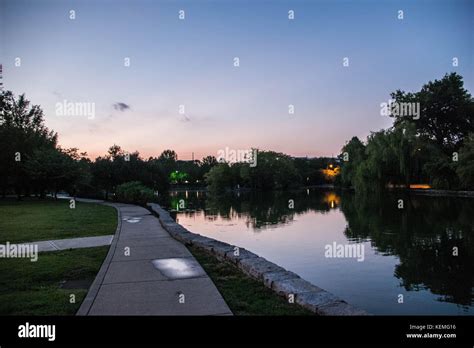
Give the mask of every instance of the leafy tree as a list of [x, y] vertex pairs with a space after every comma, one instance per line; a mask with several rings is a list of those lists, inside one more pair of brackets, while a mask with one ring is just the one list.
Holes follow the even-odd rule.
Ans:
[[168, 179], [165, 174], [161, 162], [157, 159], [153, 158], [149, 158], [146, 163], [147, 173], [149, 180], [144, 181], [148, 185], [160, 193], [165, 191], [168, 189], [169, 185]]
[[112, 145], [109, 149], [106, 155], [102, 157], [98, 157], [91, 165], [91, 170], [93, 178], [93, 185], [104, 192], [106, 200], [109, 198], [109, 194], [115, 192], [117, 187], [124, 183], [138, 181], [147, 186], [159, 192], [165, 191], [168, 187], [168, 178], [164, 175], [163, 163], [159, 159], [149, 158], [146, 162], [141, 158], [139, 152], [129, 153], [125, 151], [118, 145]]
[[175, 151], [171, 150], [164, 150], [158, 158], [158, 160], [161, 164], [163, 170], [166, 177], [170, 178], [169, 177], [172, 171], [176, 170], [177, 155]]
[[42, 196], [46, 190], [53, 192], [55, 197], [60, 190], [66, 190], [74, 194], [79, 185], [87, 184], [89, 179], [88, 167], [81, 161], [76, 149], [46, 148], [34, 150], [33, 154], [26, 160], [25, 166], [26, 170], [36, 187], [36, 191]]
[[[355, 174], [350, 177], [352, 183], [358, 190], [365, 189], [381, 189], [390, 184], [395, 185], [409, 185], [412, 175], [412, 162], [415, 155], [415, 136], [413, 127], [407, 124], [407, 128], [393, 128], [372, 133], [368, 138], [366, 147], [363, 155], [360, 152], [361, 148], [356, 139], [351, 145], [359, 151], [358, 153], [349, 147], [352, 152], [355, 152], [355, 157], [366, 156], [359, 164], [355, 163]], [[347, 175], [344, 168], [343, 175]], [[354, 173], [353, 168], [349, 168], [353, 170], [350, 174]]]
[[319, 158], [294, 158], [293, 163], [297, 172], [298, 176], [298, 183], [305, 186], [326, 184], [326, 180], [322, 172], [322, 170], [327, 168], [329, 164], [334, 162], [334, 159], [330, 158], [323, 157]]
[[201, 163], [203, 167], [205, 166], [212, 167], [218, 164], [218, 162], [215, 156], [209, 156], [211, 155], [204, 157], [201, 162]]
[[125, 154], [125, 153], [119, 145], [114, 144], [107, 150], [109, 157], [110, 158], [113, 160], [124, 156]]
[[463, 147], [460, 149], [456, 172], [459, 176], [462, 187], [467, 190], [474, 190], [474, 133], [471, 133], [467, 138], [464, 143]]
[[199, 176], [198, 180], [202, 180], [204, 179], [204, 175], [211, 170], [214, 166], [218, 164], [218, 162], [215, 156], [206, 156], [201, 160], [200, 167]]
[[357, 168], [365, 159], [365, 145], [360, 141], [358, 137], [353, 137], [350, 141], [345, 144], [339, 157], [341, 161], [341, 182], [343, 186], [349, 187], [354, 185], [354, 182]]
[[[186, 161], [178, 160], [175, 164], [175, 173], [177, 170], [180, 174], [178, 180], [174, 179], [175, 183], [181, 184], [186, 182], [195, 184], [196, 180], [201, 180], [204, 178], [201, 176], [200, 161], [198, 160], [190, 161]], [[173, 176], [173, 172], [169, 174]]]
[[109, 199], [109, 195], [113, 190], [114, 186], [113, 177], [113, 164], [109, 157], [106, 156], [102, 157], [97, 157], [91, 165], [92, 180], [93, 186], [104, 191], [106, 201]]
[[163, 161], [167, 161], [176, 162], [178, 158], [176, 152], [168, 149], [169, 150], [164, 150], [161, 154], [158, 159]]
[[258, 151], [257, 158], [257, 165], [253, 167], [244, 164], [241, 168], [240, 175], [245, 185], [253, 189], [261, 190], [280, 189], [284, 189], [296, 186], [299, 184], [300, 180], [292, 159], [290, 156], [284, 154], [271, 151]]
[[[395, 116], [394, 125], [389, 129], [371, 133], [368, 138], [365, 146], [355, 137], [343, 147], [340, 158], [349, 155], [349, 162], [342, 161], [341, 183], [346, 186], [353, 186], [358, 190], [385, 188], [390, 185], [401, 185], [407, 187], [412, 183], [428, 182], [435, 188], [454, 189], [469, 186], [471, 182], [469, 161], [470, 143], [467, 139], [468, 132], [473, 132], [474, 103], [472, 97], [463, 87], [462, 76], [452, 73], [439, 80], [425, 84], [419, 92], [407, 93], [399, 90], [391, 94], [396, 103], [420, 103], [421, 110], [419, 120], [407, 115]], [[460, 148], [464, 149], [463, 157], [468, 159], [456, 164], [452, 159], [452, 153]], [[464, 140], [469, 144], [462, 148]]]
[[415, 93], [406, 92], [399, 90], [391, 94], [392, 98], [397, 102], [414, 102], [420, 104], [420, 116], [418, 120], [414, 120], [412, 116], [395, 116], [395, 125], [405, 122], [410, 122], [415, 125], [419, 135], [428, 137], [436, 142], [440, 148], [445, 149], [447, 153], [457, 150], [461, 146], [464, 139], [470, 132], [474, 132], [474, 100], [469, 92], [464, 88], [464, 84], [461, 76], [456, 73], [447, 74], [440, 80], [431, 81], [424, 85], [420, 91]]
[[230, 166], [226, 163], [219, 163], [213, 167], [209, 172], [205, 174], [205, 179], [208, 189], [213, 192], [221, 192], [233, 186], [234, 180]]
[[34, 151], [38, 149], [47, 148], [51, 149], [55, 148], [57, 141], [57, 134], [47, 128], [44, 124], [44, 115], [39, 105], [31, 105], [30, 101], [25, 98], [24, 94], [16, 98], [11, 91], [2, 91], [0, 94], [0, 149], [0, 183], [3, 196], [12, 187], [17, 194], [19, 198], [22, 193], [28, 193], [31, 189], [31, 185], [25, 165], [28, 158], [32, 156]]

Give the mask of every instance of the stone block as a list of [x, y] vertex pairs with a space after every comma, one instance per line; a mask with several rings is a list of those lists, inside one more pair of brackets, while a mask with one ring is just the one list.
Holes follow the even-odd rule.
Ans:
[[256, 279], [263, 281], [263, 274], [270, 272], [282, 272], [286, 270], [283, 268], [261, 257], [251, 258], [247, 258], [242, 260], [238, 263], [238, 267], [242, 270], [247, 274]]
[[277, 281], [287, 280], [292, 279], [300, 278], [297, 274], [285, 270], [285, 271], [268, 272], [263, 275], [263, 281], [265, 286], [269, 288], [272, 288], [273, 283]]

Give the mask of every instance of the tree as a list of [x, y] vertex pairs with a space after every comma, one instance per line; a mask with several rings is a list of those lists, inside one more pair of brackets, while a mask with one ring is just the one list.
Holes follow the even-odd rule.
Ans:
[[209, 172], [205, 174], [205, 179], [207, 186], [210, 191], [217, 192], [221, 192], [232, 187], [234, 180], [230, 166], [226, 163], [219, 163], [213, 167]]
[[[196, 180], [202, 179], [200, 165], [200, 160], [177, 160], [174, 167], [175, 170], [170, 173], [170, 179], [172, 182], [181, 184], [184, 183], [191, 183], [195, 184]], [[179, 173], [178, 177], [171, 177], [176, 174], [177, 171]]]
[[125, 153], [119, 145], [113, 144], [108, 150], [108, 154], [111, 159], [114, 160], [125, 155]]
[[0, 149], [0, 183], [3, 196], [8, 190], [13, 189], [17, 194], [19, 198], [22, 193], [28, 193], [32, 187], [25, 166], [26, 161], [32, 156], [34, 151], [45, 148], [52, 149], [56, 147], [57, 141], [57, 134], [47, 128], [44, 124], [44, 117], [43, 112], [39, 105], [32, 105], [22, 94], [17, 99], [11, 91], [0, 92]]
[[248, 164], [244, 164], [241, 166], [240, 175], [245, 186], [258, 190], [284, 189], [297, 186], [300, 182], [300, 179], [296, 170], [293, 160], [290, 156], [272, 151], [258, 151], [257, 156], [257, 162], [256, 166], [249, 166]]
[[162, 152], [158, 159], [164, 161], [169, 161], [173, 162], [177, 161], [178, 158], [176, 152], [173, 150], [171, 150], [167, 149]]
[[172, 171], [176, 170], [176, 166], [177, 156], [176, 152], [168, 149], [169, 150], [164, 150], [158, 158], [158, 160], [161, 164], [161, 168], [162, 168], [166, 177], [169, 178]]
[[471, 133], [466, 139], [462, 148], [460, 149], [458, 162], [456, 172], [459, 176], [462, 187], [467, 190], [474, 190], [474, 133]]
[[147, 172], [150, 179], [150, 187], [159, 192], [162, 192], [167, 190], [169, 186], [168, 178], [166, 176], [162, 167], [162, 164], [157, 159], [153, 158], [149, 158], [147, 162], [146, 161]]
[[306, 186], [326, 184], [327, 180], [323, 174], [323, 170], [327, 168], [329, 164], [334, 163], [334, 158], [321, 157], [319, 158], [293, 158], [293, 163], [296, 170], [298, 177], [298, 183]]
[[397, 102], [419, 103], [420, 107], [420, 112], [419, 119], [415, 120], [411, 115], [396, 116], [394, 124], [396, 126], [401, 123], [406, 122], [410, 122], [414, 124], [420, 136], [425, 136], [435, 141], [447, 154], [457, 150], [462, 146], [463, 140], [470, 132], [474, 132], [474, 100], [469, 92], [463, 88], [464, 84], [461, 76], [456, 73], [447, 74], [440, 80], [431, 81], [424, 85], [420, 91], [415, 93], [409, 93], [399, 90], [391, 94], [392, 98]]
[[201, 162], [201, 164], [204, 168], [204, 166], [212, 167], [218, 164], [218, 162], [215, 156], [209, 156], [211, 155], [204, 157]]
[[105, 156], [96, 158], [90, 165], [92, 174], [92, 186], [99, 190], [103, 190], [105, 195], [105, 199], [109, 199], [109, 193], [116, 193], [117, 186], [131, 182], [138, 182], [155, 191], [162, 192], [166, 191], [169, 185], [167, 176], [165, 176], [163, 161], [156, 158], [151, 157], [147, 160], [143, 160], [138, 152], [129, 153], [117, 145], [112, 145]]
[[407, 123], [406, 128], [396, 127], [371, 133], [368, 138], [363, 155], [361, 152], [362, 149], [357, 139], [352, 139], [354, 140], [346, 150], [354, 153], [356, 163], [351, 164], [348, 174], [346, 168], [342, 170], [346, 180], [349, 180], [357, 190], [366, 189], [381, 189], [389, 185], [403, 185], [407, 188], [411, 181], [415, 167], [414, 163], [417, 155], [416, 150], [417, 144], [414, 127]]
[[[340, 157], [342, 160], [341, 183], [346, 186], [353, 186], [358, 190], [381, 188], [392, 185], [399, 185], [407, 187], [412, 183], [429, 182], [434, 188], [453, 189], [471, 186], [470, 146], [469, 133], [473, 133], [474, 121], [474, 102], [470, 94], [463, 87], [462, 77], [453, 73], [432, 82], [426, 83], [418, 93], [407, 93], [399, 90], [391, 94], [397, 106], [401, 107], [405, 103], [419, 103], [420, 107], [419, 119], [413, 115], [400, 114], [395, 116], [394, 125], [389, 129], [371, 133], [367, 140], [365, 147], [358, 138], [354, 138], [343, 147]], [[453, 161], [453, 153], [458, 151], [463, 154], [459, 163]], [[348, 157], [348, 161], [344, 161], [344, 156]]]
[[112, 162], [109, 157], [105, 156], [103, 157], [97, 157], [91, 165], [92, 180], [93, 186], [104, 191], [105, 195], [105, 199], [108, 200], [110, 192], [114, 189], [114, 183], [112, 177], [112, 173], [113, 169], [112, 166]]
[[218, 162], [215, 156], [205, 156], [201, 161], [199, 173], [199, 180], [200, 180], [204, 179], [204, 175], [211, 170], [214, 166], [218, 164]]
[[76, 148], [69, 149], [53, 148], [43, 148], [34, 150], [33, 154], [26, 160], [25, 168], [37, 192], [43, 197], [45, 191], [53, 191], [55, 199], [59, 190], [66, 190], [73, 194], [75, 193], [79, 185], [87, 184], [90, 178], [88, 168], [78, 155]]
[[346, 143], [342, 149], [341, 154], [339, 157], [341, 161], [341, 182], [343, 186], [349, 187], [353, 186], [355, 178], [357, 168], [365, 159], [365, 145], [360, 141], [358, 137], [353, 137], [350, 141]]

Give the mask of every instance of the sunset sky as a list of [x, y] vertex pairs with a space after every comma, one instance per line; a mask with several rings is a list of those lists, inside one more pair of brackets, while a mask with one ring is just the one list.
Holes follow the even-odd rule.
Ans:
[[[461, 74], [469, 91], [474, 92], [473, 34], [474, 20], [474, 2], [461, 0], [355, 1], [241, 1], [237, 0], [207, 1], [65, 1], [1, 0], [0, 15], [1, 58], [4, 87], [16, 94], [26, 93], [27, 98], [44, 109], [47, 126], [59, 133], [59, 143], [65, 147], [78, 147], [93, 157], [103, 154], [114, 142], [129, 151], [137, 150], [145, 157], [159, 155], [165, 148], [175, 149], [180, 159], [200, 158], [224, 148], [245, 149], [253, 147], [284, 152], [296, 156], [337, 155], [346, 140], [356, 135], [364, 139], [369, 133], [389, 126], [392, 119], [380, 115], [380, 104], [388, 101], [390, 92], [399, 89], [417, 91], [425, 83], [454, 70]], [[57, 115], [55, 105], [65, 101], [95, 103], [95, 117]], [[295, 20], [288, 20], [288, 10], [295, 10]], [[295, 115], [288, 114], [288, 104], [295, 105]], [[185, 10], [185, 21], [177, 18], [180, 9]], [[452, 67], [453, 56], [459, 59], [459, 67]], [[398, 20], [398, 10], [404, 10], [404, 20]], [[234, 67], [234, 57], [240, 57], [240, 67]], [[349, 57], [349, 67], [343, 67], [343, 57]], [[130, 67], [123, 66], [125, 57], [130, 57]], [[185, 115], [179, 114], [179, 105], [185, 105]], [[75, 10], [76, 19], [69, 19], [70, 10]], [[21, 66], [15, 67], [16, 57], [21, 58]]]

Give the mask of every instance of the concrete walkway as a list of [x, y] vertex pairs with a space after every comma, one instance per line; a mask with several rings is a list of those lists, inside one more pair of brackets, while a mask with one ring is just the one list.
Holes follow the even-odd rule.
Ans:
[[123, 204], [109, 204], [116, 207], [119, 213], [119, 222], [117, 231], [108, 254], [77, 315], [232, 315], [231, 311], [211, 280], [185, 246], [170, 236], [162, 227], [158, 219], [147, 210], [141, 207]]
[[114, 235], [105, 235], [103, 236], [86, 237], [63, 239], [32, 242], [25, 243], [21, 243], [18, 245], [37, 245], [38, 249], [38, 252], [54, 251], [63, 250], [94, 247], [110, 245], [112, 242]]

